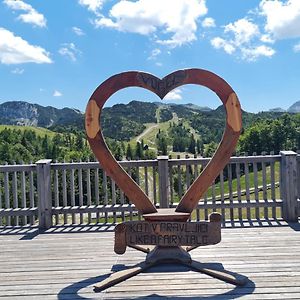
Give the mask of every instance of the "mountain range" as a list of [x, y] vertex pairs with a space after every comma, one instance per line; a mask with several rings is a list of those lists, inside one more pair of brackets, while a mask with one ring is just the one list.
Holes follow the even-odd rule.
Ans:
[[[119, 140], [129, 140], [133, 137], [137, 136], [146, 129], [145, 123], [154, 123], [170, 121], [175, 115], [179, 118], [187, 120], [192, 127], [197, 131], [201, 127], [203, 131], [212, 132], [215, 125], [222, 128], [225, 117], [225, 113], [222, 105], [216, 109], [212, 109], [208, 107], [201, 107], [191, 103], [185, 104], [168, 104], [157, 102], [143, 102], [134, 100], [127, 104], [117, 104], [111, 107], [107, 107], [103, 109], [101, 117], [101, 125], [104, 135]], [[43, 106], [22, 101], [11, 101], [0, 104], [0, 124], [44, 127], [56, 131], [65, 130], [71, 127], [80, 130], [84, 130], [84, 114], [77, 109], [69, 108], [58, 109], [51, 106]], [[260, 118], [275, 118], [286, 112], [291, 113], [300, 113], [300, 100], [291, 106], [287, 111], [277, 108], [269, 111], [256, 114], [250, 113], [243, 111], [243, 124], [245, 128], [252, 122]]]
[[287, 112], [294, 113], [299, 113], [300, 111], [300, 101], [298, 101], [296, 102], [288, 108]]
[[83, 127], [83, 113], [78, 110], [69, 108], [58, 109], [51, 106], [46, 107], [36, 104], [34, 104], [22, 101], [11, 101], [0, 104], [0, 124], [12, 125], [33, 126], [40, 127], [51, 128], [55, 126], [65, 126], [72, 125], [76, 127]]

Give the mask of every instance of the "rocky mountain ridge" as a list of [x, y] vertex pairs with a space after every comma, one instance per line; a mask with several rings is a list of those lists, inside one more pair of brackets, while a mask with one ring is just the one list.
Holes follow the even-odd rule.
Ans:
[[58, 109], [51, 106], [46, 107], [36, 104], [34, 104], [22, 101], [11, 101], [0, 104], [0, 124], [12, 125], [35, 126], [41, 127], [50, 128], [54, 126], [65, 126], [72, 125], [76, 127], [78, 126], [83, 127], [83, 122], [84, 116], [79, 110], [68, 108]]

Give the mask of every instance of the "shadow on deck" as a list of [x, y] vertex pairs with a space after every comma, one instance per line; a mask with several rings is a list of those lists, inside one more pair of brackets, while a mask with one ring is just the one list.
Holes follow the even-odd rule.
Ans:
[[[20, 227], [14, 226], [10, 226], [0, 227], [0, 236], [7, 235], [22, 235], [21, 240], [29, 240], [34, 238], [40, 234], [49, 234], [82, 233], [92, 233], [109, 232], [113, 232], [116, 224], [112, 223], [101, 223], [97, 224], [89, 224], [79, 225], [75, 224], [59, 225], [53, 226], [47, 230], [42, 230], [35, 226], [24, 226]], [[268, 219], [264, 220], [260, 219], [259, 220], [229, 221], [223, 222], [222, 229], [235, 228], [239, 229], [244, 228], [258, 228], [281, 227], [289, 227], [296, 231], [300, 231], [300, 223], [287, 222], [281, 219]]]
[[269, 220], [259, 222], [226, 224], [222, 231], [222, 240], [218, 245], [201, 247], [191, 251], [192, 259], [247, 276], [249, 280], [247, 286], [237, 287], [210, 277], [204, 274], [191, 271], [184, 267], [172, 264], [155, 267], [101, 293], [95, 294], [93, 290], [93, 285], [105, 278], [112, 272], [134, 265], [144, 260], [145, 254], [130, 249], [123, 255], [117, 255], [113, 252], [114, 224], [77, 226], [57, 226], [41, 233], [37, 227], [13, 228], [6, 227], [0, 230], [0, 298], [11, 299], [44, 299], [153, 299], [253, 299], [300, 299], [300, 248], [299, 223], [287, 223], [281, 220]]

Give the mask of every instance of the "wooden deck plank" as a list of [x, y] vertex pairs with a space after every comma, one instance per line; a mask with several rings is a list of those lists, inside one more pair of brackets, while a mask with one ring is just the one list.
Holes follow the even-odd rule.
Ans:
[[201, 298], [214, 299], [300, 299], [300, 225], [295, 223], [291, 226], [285, 224], [276, 227], [222, 228], [222, 241], [218, 245], [199, 248], [191, 252], [193, 259], [248, 276], [250, 280], [246, 286], [238, 288], [203, 274], [191, 271], [185, 267], [173, 265], [161, 265], [126, 281], [101, 293], [93, 294], [93, 285], [107, 276], [110, 272], [122, 269], [126, 266], [131, 266], [145, 259], [145, 254], [130, 249], [122, 257], [113, 253], [113, 232], [101, 230], [94, 226], [88, 227], [82, 226], [81, 229], [61, 228], [52, 229], [43, 234], [34, 233], [34, 229], [29, 228], [22, 235], [22, 229], [0, 230], [0, 299], [99, 299], [197, 299]]

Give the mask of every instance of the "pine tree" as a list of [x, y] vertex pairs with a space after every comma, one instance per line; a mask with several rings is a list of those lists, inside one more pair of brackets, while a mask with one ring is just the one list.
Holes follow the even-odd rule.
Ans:
[[136, 145], [135, 155], [136, 159], [143, 159], [143, 151], [142, 146], [140, 142], [137, 142]]
[[77, 135], [76, 137], [76, 141], [75, 146], [76, 146], [76, 150], [80, 151], [82, 150], [84, 145], [83, 142], [83, 137], [82, 139], [81, 135]]
[[132, 149], [130, 143], [127, 144], [126, 155], [126, 159], [129, 160], [133, 159], [133, 154]]
[[167, 142], [165, 137], [160, 137], [158, 140], [158, 150], [159, 154], [163, 155], [167, 155], [168, 151], [167, 150]]
[[188, 152], [193, 153], [191, 154], [195, 154], [196, 153], [195, 149], [196, 145], [195, 139], [193, 133], [190, 138], [188, 149]]
[[121, 160], [123, 159], [123, 152], [121, 146], [118, 144], [116, 147], [114, 155], [115, 159], [120, 161]]
[[144, 140], [142, 138], [141, 143], [141, 147], [143, 151], [144, 149]]
[[203, 155], [204, 146], [203, 143], [201, 139], [197, 139], [196, 143], [197, 153], [201, 155]]

